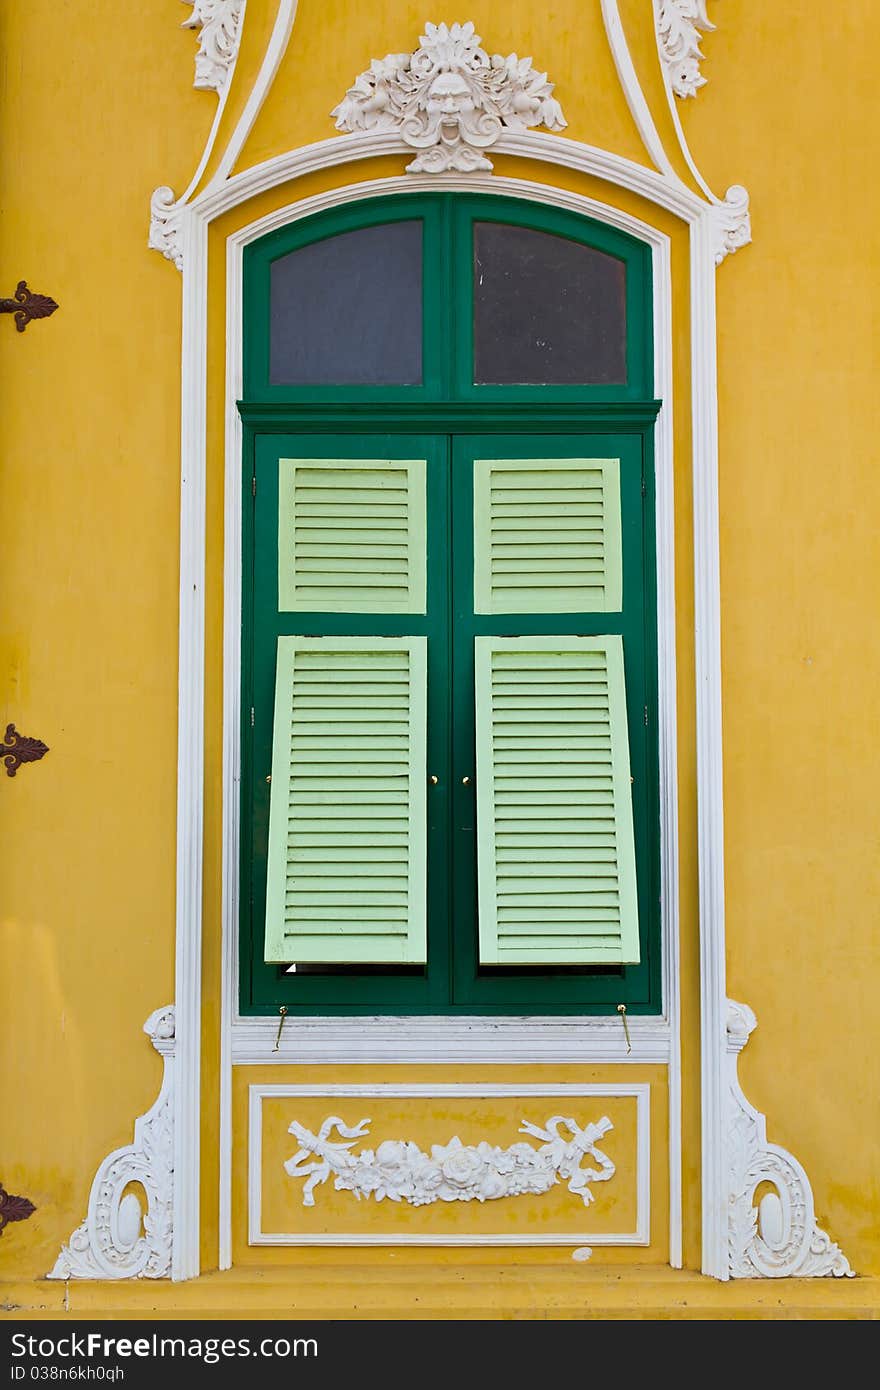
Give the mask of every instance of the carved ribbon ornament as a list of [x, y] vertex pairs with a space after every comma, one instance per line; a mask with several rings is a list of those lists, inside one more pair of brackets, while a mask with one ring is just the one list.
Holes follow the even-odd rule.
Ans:
[[[338, 1115], [325, 1119], [316, 1135], [295, 1120], [288, 1128], [302, 1147], [284, 1166], [288, 1176], [305, 1179], [303, 1206], [315, 1205], [313, 1189], [334, 1174], [336, 1190], [351, 1190], [357, 1198], [387, 1199], [419, 1206], [442, 1201], [486, 1201], [503, 1197], [545, 1193], [561, 1180], [567, 1180], [569, 1190], [587, 1205], [594, 1200], [588, 1183], [608, 1181], [615, 1174], [615, 1165], [595, 1144], [613, 1125], [606, 1116], [581, 1128], [574, 1119], [556, 1115], [549, 1118], [543, 1129], [524, 1120], [519, 1131], [544, 1141], [539, 1148], [521, 1141], [503, 1149], [485, 1142], [466, 1147], [457, 1136], [444, 1145], [433, 1145], [429, 1155], [412, 1142], [385, 1140], [375, 1148], [353, 1152], [355, 1141], [367, 1135], [368, 1118], [349, 1128]], [[580, 1167], [587, 1154], [597, 1167]]]

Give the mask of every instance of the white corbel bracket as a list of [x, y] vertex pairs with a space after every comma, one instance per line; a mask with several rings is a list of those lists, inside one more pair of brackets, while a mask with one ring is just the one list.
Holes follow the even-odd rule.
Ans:
[[[173, 1114], [175, 1021], [173, 1005], [154, 1011], [143, 1026], [164, 1063], [162, 1087], [153, 1107], [135, 1121], [133, 1143], [109, 1154], [99, 1167], [91, 1187], [87, 1216], [63, 1247], [48, 1279], [113, 1279], [170, 1277], [173, 1236]], [[134, 1183], [146, 1197], [146, 1211], [137, 1192], [126, 1191]]]
[[[853, 1271], [841, 1250], [816, 1223], [811, 1185], [803, 1168], [789, 1152], [766, 1141], [766, 1118], [747, 1101], [738, 1081], [738, 1058], [757, 1022], [749, 1006], [728, 999], [726, 1028], [728, 1195], [728, 1256], [730, 1277], [760, 1278], [853, 1276]], [[772, 1185], [773, 1191], [765, 1193], [755, 1205], [755, 1192], [763, 1182]]]
[[712, 212], [714, 235], [714, 252], [716, 265], [720, 265], [726, 256], [751, 242], [751, 228], [749, 206], [749, 194], [742, 185], [734, 185], [728, 188], [723, 201], [712, 201]]

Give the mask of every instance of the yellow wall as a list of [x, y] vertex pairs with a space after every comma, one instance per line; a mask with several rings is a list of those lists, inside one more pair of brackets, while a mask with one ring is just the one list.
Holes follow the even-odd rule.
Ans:
[[[196, 166], [215, 108], [214, 95], [192, 90], [194, 36], [176, 29], [177, 6], [146, 6], [130, 32], [108, 0], [60, 13], [46, 0], [0, 10], [7, 76], [1, 99], [8, 209], [0, 228], [1, 294], [22, 278], [60, 302], [59, 313], [19, 334], [0, 318], [3, 442], [3, 718], [51, 745], [47, 758], [2, 782], [2, 1074], [5, 1080], [0, 1181], [37, 1202], [37, 1214], [0, 1237], [0, 1271], [20, 1279], [42, 1275], [84, 1212], [93, 1171], [155, 1097], [161, 1067], [139, 1030], [145, 1016], [173, 996], [179, 439], [180, 275], [146, 246], [150, 192], [163, 182], [182, 192]], [[871, 412], [878, 197], [869, 141], [880, 14], [871, 0], [853, 0], [830, 19], [805, 3], [716, 9], [717, 31], [704, 39], [706, 87], [680, 110], [698, 162], [716, 191], [741, 180], [751, 192], [755, 242], [718, 271], [721, 510], [729, 992], [754, 1006], [760, 1024], [739, 1065], [749, 1099], [768, 1116], [769, 1138], [793, 1150], [812, 1178], [818, 1218], [861, 1273], [880, 1273], [878, 1232], [877, 855], [878, 718], [874, 706], [880, 651], [872, 639], [879, 573], [873, 521], [880, 508]], [[225, 218], [211, 234], [211, 412], [209, 420], [205, 928], [205, 1265], [216, 1262], [217, 1000], [219, 996], [223, 266], [222, 236], [277, 201], [404, 168], [391, 159], [311, 178]], [[687, 336], [686, 235], [671, 217], [652, 215], [672, 235], [676, 272], [676, 496], [681, 829], [686, 1263], [699, 1263], [698, 1011]], [[371, 57], [412, 46], [426, 14], [405, 0], [336, 8], [301, 0], [290, 51], [239, 165], [333, 133], [328, 111]], [[490, 50], [529, 52], [551, 74], [574, 137], [644, 161], [602, 34], [598, 4], [487, 1], [471, 13]], [[548, 167], [496, 159], [497, 170], [577, 188], [644, 214], [640, 201]], [[658, 89], [644, 32], [633, 51], [652, 101]], [[268, 33], [271, 0], [248, 0], [248, 24]], [[242, 79], [257, 71], [259, 43], [242, 59]]]

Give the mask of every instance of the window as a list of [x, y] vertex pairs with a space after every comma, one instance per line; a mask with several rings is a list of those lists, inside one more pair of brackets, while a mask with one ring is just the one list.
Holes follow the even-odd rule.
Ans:
[[659, 886], [653, 506], [649, 256], [640, 243], [571, 215], [496, 198], [430, 194], [372, 201], [285, 228], [251, 247], [246, 260], [243, 653], [241, 1009], [245, 1012], [358, 1013], [574, 1013], [659, 1010]]

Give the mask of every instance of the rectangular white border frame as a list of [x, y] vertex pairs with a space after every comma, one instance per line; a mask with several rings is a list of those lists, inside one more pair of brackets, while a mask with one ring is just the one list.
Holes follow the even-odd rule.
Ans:
[[[650, 1238], [651, 1147], [650, 1142], [650, 1084], [611, 1085], [467, 1084], [412, 1084], [340, 1085], [250, 1085], [248, 1108], [248, 1245], [253, 1246], [297, 1247], [310, 1246], [359, 1246], [486, 1247], [649, 1246]], [[636, 1156], [636, 1228], [634, 1232], [620, 1233], [521, 1236], [498, 1234], [435, 1236], [332, 1233], [319, 1236], [262, 1232], [262, 1103], [264, 1098], [308, 1098], [334, 1099], [433, 1098], [455, 1097], [487, 1099], [496, 1098], [635, 1098], [637, 1119]]]

